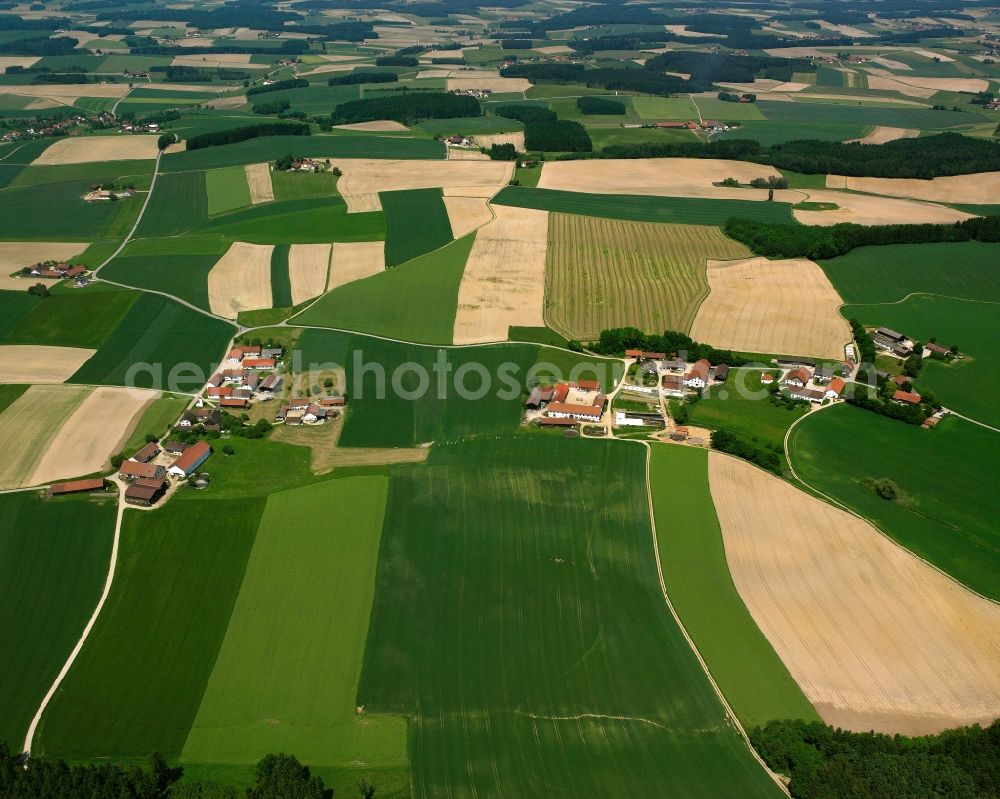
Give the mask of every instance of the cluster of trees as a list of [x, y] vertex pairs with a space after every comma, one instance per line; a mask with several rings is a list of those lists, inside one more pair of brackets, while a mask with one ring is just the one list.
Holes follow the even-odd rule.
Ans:
[[418, 57], [412, 56], [406, 56], [392, 55], [390, 56], [383, 56], [377, 57], [375, 62], [376, 66], [399, 67], [416, 67], [419, 63]]
[[876, 356], [876, 349], [872, 338], [863, 325], [856, 319], [850, 319], [849, 324], [851, 328], [853, 338], [859, 350], [858, 354], [861, 363], [865, 363], [874, 364]]
[[285, 79], [266, 85], [253, 86], [247, 89], [246, 95], [250, 96], [265, 93], [281, 91], [298, 88], [308, 88], [309, 82], [304, 79]]
[[602, 330], [598, 340], [590, 345], [589, 350], [602, 355], [623, 355], [627, 349], [639, 349], [670, 354], [685, 352], [689, 360], [707, 359], [713, 364], [726, 364], [730, 366], [741, 366], [749, 362], [727, 350], [719, 350], [709, 345], [698, 343], [682, 332], [667, 330], [661, 335], [647, 334], [634, 327], [622, 327]]
[[272, 430], [273, 426], [267, 419], [261, 419], [253, 424], [249, 424], [249, 414], [242, 414], [238, 417], [223, 411], [221, 426], [223, 430], [235, 436], [250, 439], [260, 439]]
[[933, 414], [937, 406], [937, 402], [931, 393], [925, 390], [919, 391], [922, 400], [916, 405], [901, 405], [893, 402], [891, 398], [897, 390], [913, 390], [913, 385], [908, 383], [901, 387], [884, 376], [878, 383], [878, 390], [858, 384], [855, 391], [845, 397], [847, 403], [859, 408], [913, 425], [920, 425]]
[[691, 82], [703, 86], [718, 82], [751, 82], [757, 77], [761, 77], [790, 82], [793, 72], [816, 72], [816, 67], [810, 59], [795, 59], [767, 56], [739, 56], [722, 52], [709, 53], [696, 51], [676, 50], [655, 56], [644, 64], [644, 70], [660, 72], [666, 71], [687, 73], [691, 74]]
[[500, 116], [521, 121], [525, 127], [525, 148], [530, 151], [590, 152], [593, 148], [592, 142], [585, 128], [578, 122], [559, 119], [553, 111], [539, 106], [516, 105], [500, 107], [495, 113]]
[[223, 80], [247, 80], [250, 76], [248, 72], [222, 68], [210, 70], [205, 70], [187, 66], [167, 66], [155, 65], [150, 68], [149, 72], [161, 72], [165, 74], [165, 80], [172, 82], [211, 82], [216, 76]]
[[332, 86], [339, 85], [350, 85], [368, 83], [389, 83], [398, 81], [398, 75], [393, 72], [356, 71], [349, 74], [328, 78], [328, 85]]
[[251, 109], [253, 113], [265, 115], [280, 114], [286, 111], [290, 108], [290, 102], [287, 100], [277, 100], [275, 101], [260, 103], [254, 103]]
[[157, 142], [158, 150], [162, 151], [178, 140], [177, 135], [173, 133], [165, 133], [160, 135]]
[[874, 733], [856, 733], [832, 728], [822, 723], [796, 720], [771, 722], [750, 732], [751, 743], [771, 768], [792, 778], [788, 788], [795, 799], [827, 799], [831, 797], [914, 799], [934, 796], [938, 799], [997, 799], [1000, 795], [1000, 721], [995, 721], [988, 727], [971, 726], [946, 731], [936, 735], [912, 738]]
[[583, 64], [561, 63], [514, 64], [506, 68], [502, 74], [507, 77], [524, 77], [535, 83], [580, 83], [589, 87], [623, 91], [637, 91], [646, 93], [664, 95], [678, 92], [699, 91], [711, 87], [661, 72], [635, 68], [603, 68], [587, 69]]
[[311, 133], [309, 125], [300, 123], [263, 123], [225, 130], [204, 133], [193, 136], [187, 139], [187, 150], [193, 150], [213, 146], [225, 145], [265, 136], [305, 136]]
[[517, 159], [517, 154], [515, 145], [511, 143], [497, 144], [493, 143], [488, 151], [490, 156], [491, 160], [506, 161], [513, 161]]
[[533, 39], [509, 38], [500, 41], [500, 48], [506, 50], [527, 49], [531, 49], [533, 44]]
[[626, 108], [623, 102], [606, 98], [590, 96], [582, 96], [577, 99], [576, 104], [578, 109], [581, 113], [593, 115], [622, 115], [626, 113]]
[[757, 99], [756, 94], [750, 93], [743, 94], [743, 95], [731, 92], [724, 91], [720, 91], [717, 96], [719, 100], [727, 102], [733, 102], [738, 103], [744, 97], [751, 103], [755, 103]]
[[863, 246], [905, 243], [957, 242], [974, 240], [988, 242], [1000, 242], [1000, 215], [974, 218], [951, 224], [899, 224], [875, 226], [866, 226], [850, 223], [840, 223], [829, 227], [792, 224], [775, 224], [740, 218], [729, 218], [724, 227], [726, 235], [747, 245], [755, 254], [773, 258], [807, 257], [814, 260], [831, 258], [845, 254], [855, 248]]
[[725, 430], [714, 430], [711, 435], [711, 444], [712, 448], [735, 456], [748, 461], [766, 470], [776, 474], [781, 474], [782, 460], [782, 453], [780, 449], [771, 444], [761, 442], [755, 438], [750, 438]]
[[338, 105], [330, 116], [334, 124], [348, 124], [389, 118], [404, 124], [411, 124], [426, 119], [477, 117], [482, 114], [478, 101], [473, 97], [450, 94], [446, 92], [401, 91], [394, 94], [346, 102]]

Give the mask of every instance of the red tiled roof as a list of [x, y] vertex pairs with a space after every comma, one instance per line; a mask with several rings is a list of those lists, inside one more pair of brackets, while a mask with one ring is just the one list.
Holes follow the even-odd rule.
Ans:
[[915, 392], [909, 392], [898, 390], [893, 393], [892, 399], [893, 401], [902, 402], [908, 404], [920, 404], [921, 396]]
[[561, 403], [567, 398], [569, 389], [568, 384], [564, 383], [558, 383], [553, 391], [552, 402]]
[[234, 398], [222, 398], [218, 404], [223, 407], [246, 408], [249, 404], [246, 399]]
[[274, 368], [276, 361], [272, 358], [244, 358], [242, 363], [244, 368]]
[[602, 413], [602, 408], [597, 406], [582, 405], [576, 404], [568, 404], [561, 402], [551, 402], [547, 408], [546, 413], [561, 413], [594, 416], [599, 417]]
[[844, 380], [840, 378], [833, 378], [830, 382], [826, 390], [828, 393], [832, 392], [839, 396], [842, 392], [846, 384]]
[[118, 473], [127, 477], [144, 478], [154, 478], [161, 467], [151, 463], [140, 463], [133, 461], [125, 460], [118, 469]]
[[207, 442], [203, 441], [200, 441], [188, 447], [182, 455], [178, 457], [173, 466], [181, 469], [186, 472], [196, 464], [202, 457], [211, 452], [211, 448]]
[[711, 364], [705, 359], [701, 359], [693, 364], [689, 372], [685, 376], [684, 380], [689, 381], [695, 378], [700, 378], [707, 383]]
[[221, 386], [219, 387], [209, 387], [206, 392], [206, 396], [211, 397], [228, 397], [232, 395], [233, 390], [233, 386]]
[[596, 391], [600, 389], [600, 383], [595, 380], [578, 380], [577, 386], [580, 390], [591, 391]]
[[104, 488], [104, 480], [100, 478], [79, 480], [51, 484], [50, 493], [54, 495], [87, 491], [100, 490]]

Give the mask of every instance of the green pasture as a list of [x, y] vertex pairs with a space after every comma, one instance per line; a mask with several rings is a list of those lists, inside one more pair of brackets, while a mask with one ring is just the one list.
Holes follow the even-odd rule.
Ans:
[[397, 191], [386, 191], [379, 194], [386, 221], [385, 250], [385, 262], [387, 267], [393, 267], [442, 247], [452, 241], [453, 237], [447, 210], [443, 201], [443, 194], [441, 188], [429, 188]]
[[697, 134], [690, 130], [684, 129], [626, 128], [616, 126], [604, 126], [588, 125], [587, 130], [596, 151], [615, 145], [659, 144], [685, 142], [690, 143], [698, 140]]
[[1000, 338], [996, 335], [999, 304], [995, 302], [953, 299], [945, 297], [918, 295], [898, 303], [842, 306], [841, 313], [846, 319], [854, 318], [869, 326], [883, 326], [898, 330], [924, 343], [933, 337], [945, 347], [957, 345], [966, 358], [949, 363], [925, 358], [921, 373], [914, 383], [918, 392], [922, 389], [931, 391], [938, 402], [959, 412], [991, 425], [1000, 426], [1000, 407], [995, 400], [1000, 390]]
[[169, 255], [165, 254], [131, 255], [132, 247], [127, 248], [124, 254], [117, 257], [100, 271], [103, 278], [139, 288], [165, 292], [205, 309], [210, 310], [207, 280], [209, 272], [225, 251], [225, 243], [220, 241], [220, 252], [214, 253]]
[[375, 334], [403, 340], [442, 344], [452, 343], [459, 287], [476, 234], [470, 234], [439, 249], [413, 259], [402, 265], [367, 278], [340, 286], [322, 297], [292, 321], [297, 324], [331, 327]]
[[278, 244], [272, 249], [270, 268], [270, 273], [272, 296], [272, 307], [279, 308], [292, 306], [292, 296], [289, 269], [289, 258], [290, 244]]
[[766, 117], [757, 103], [742, 103], [722, 101], [715, 97], [698, 96], [693, 99], [703, 118], [727, 121], [762, 120]]
[[346, 202], [338, 196], [265, 203], [249, 208], [217, 216], [197, 229], [196, 233], [219, 236], [232, 240], [263, 244], [318, 243], [384, 240], [386, 235], [385, 217], [382, 211], [348, 214]]
[[346, 135], [341, 132], [335, 135], [289, 136], [261, 137], [237, 143], [167, 154], [161, 160], [161, 168], [166, 172], [187, 171], [270, 161], [287, 154], [307, 154], [314, 158], [374, 158], [397, 159], [445, 159], [445, 148], [441, 142], [425, 139], [364, 135]]
[[237, 166], [210, 170], [205, 173], [205, 183], [207, 191], [207, 209], [209, 217], [250, 206], [251, 204], [250, 192], [244, 167]]
[[900, 244], [857, 248], [843, 256], [820, 262], [822, 268], [845, 303], [885, 303], [898, 301], [915, 292], [935, 294], [964, 299], [1000, 302], [1000, 255], [996, 244], [977, 242]]
[[[276, 102], [284, 100], [289, 102], [292, 111], [301, 111], [306, 113], [327, 116], [337, 105], [358, 99], [360, 95], [359, 85], [348, 85], [328, 86], [325, 80], [320, 84], [313, 84], [307, 87], [249, 96], [248, 101], [262, 103]], [[324, 74], [324, 78], [331, 77]]]
[[0, 384], [0, 413], [25, 393], [29, 386], [21, 384]]
[[[802, 480], [872, 521], [884, 533], [973, 589], [993, 599], [1000, 600], [1000, 536], [995, 521], [1000, 513], [1000, 493], [985, 489], [1000, 480], [1000, 466], [995, 456], [1000, 435], [959, 419], [947, 418], [930, 431], [845, 405], [839, 405], [810, 416], [794, 429], [789, 444], [792, 465]], [[862, 482], [883, 477], [896, 482], [902, 497], [895, 501], [884, 500]]]
[[[356, 715], [356, 696], [375, 588], [375, 577], [388, 484], [385, 476], [360, 476], [333, 480], [269, 496], [267, 501], [229, 624], [183, 751], [183, 761], [252, 764], [270, 752], [292, 752], [311, 765], [405, 767], [407, 760], [407, 728], [403, 718]], [[351, 507], [349, 521], [343, 510]]]
[[31, 284], [27, 282], [25, 290], [20, 291], [0, 290], [0, 340], [4, 340], [11, 335], [17, 335], [18, 326], [21, 320], [30, 315], [43, 300], [28, 293], [26, 287]]
[[410, 717], [413, 794], [420, 796], [580, 797], [585, 796], [781, 796], [733, 728], [664, 602], [655, 566], [645, 488], [645, 453], [637, 444], [571, 441], [559, 436], [512, 436], [435, 448], [426, 464], [392, 468], [376, 593], [358, 700], [369, 712], [405, 714]]
[[179, 756], [196, 715], [226, 632], [265, 504], [263, 498], [228, 501], [176, 497], [156, 512], [126, 511], [123, 521], [118, 568], [109, 598], [82, 651], [42, 719], [36, 739], [36, 753], [74, 759], [140, 758], [157, 749], [169, 757]]
[[[688, 97], [673, 97], [636, 96], [631, 98], [631, 105], [637, 115], [642, 118], [657, 121], [680, 120], [678, 121], [697, 120], [698, 116], [694, 102]], [[699, 97], [699, 106], [701, 101]]]
[[93, 356], [67, 382], [91, 384], [130, 385], [184, 391], [200, 390], [211, 371], [211, 367], [224, 353], [225, 346], [235, 330], [230, 324], [204, 315], [160, 295], [143, 293], [134, 303], [114, 331]]
[[[115, 331], [139, 296], [137, 292], [125, 290], [97, 291], [82, 289], [72, 293], [54, 294], [33, 305], [29, 313], [21, 317], [15, 326], [0, 337], [2, 344], [27, 344], [99, 348]], [[5, 302], [0, 301], [0, 307], [5, 306]]]
[[[90, 241], [106, 238], [123, 238], [131, 227], [142, 205], [142, 195], [116, 202], [86, 202], [81, 198], [89, 191], [91, 181], [76, 179], [0, 190], [0, 239], [18, 240], [67, 241]], [[26, 212], [32, 209], [44, 209], [44, 213]]]
[[721, 226], [729, 217], [743, 217], [770, 223], [794, 223], [789, 203], [773, 202], [609, 194], [603, 195], [544, 189], [509, 186], [500, 191], [492, 201], [496, 204], [623, 220]]
[[97, 603], [107, 572], [116, 513], [114, 501], [96, 501], [86, 496], [44, 500], [37, 491], [0, 495], [0, 633], [7, 644], [0, 648], [0, 672], [5, 676], [0, 686], [0, 741], [6, 741], [13, 751], [19, 751], [30, 721], [79, 637]]
[[937, 130], [970, 123], [969, 113], [946, 111], [935, 111], [925, 107], [899, 106], [875, 106], [863, 104], [859, 97], [858, 104], [795, 101], [787, 102], [759, 100], [756, 105], [769, 122], [776, 123], [851, 124], [874, 125]]
[[308, 173], [298, 173], [276, 170], [272, 170], [271, 175], [272, 190], [277, 201], [287, 200], [310, 199], [338, 196], [337, 185], [338, 178], [330, 172]]
[[189, 403], [190, 397], [165, 393], [159, 396], [144, 412], [131, 435], [122, 448], [124, 452], [130, 453], [142, 447], [145, 443], [145, 437], [150, 434], [161, 440], [166, 431], [175, 423]]
[[154, 160], [132, 160], [60, 165], [31, 165], [24, 167], [8, 185], [12, 188], [20, 188], [72, 181], [86, 181], [85, 191], [92, 184], [132, 184], [138, 190], [148, 189], [152, 177]]
[[696, 401], [688, 403], [689, 417], [692, 424], [713, 429], [724, 429], [780, 447], [786, 431], [807, 409], [802, 403], [793, 409], [772, 403], [768, 398], [766, 389], [760, 383], [760, 370], [732, 369], [726, 383], [712, 388]]
[[208, 218], [208, 199], [205, 172], [192, 171], [176, 174], [161, 174], [157, 179], [152, 195], [137, 232], [137, 236], [145, 237], [170, 236], [180, 234], [206, 222]]
[[516, 132], [525, 129], [522, 122], [493, 115], [486, 115], [481, 117], [441, 119], [437, 120], [424, 120], [412, 129], [416, 132], [422, 132], [430, 136], [444, 136], [459, 135], [468, 136], [478, 134], [484, 135]]
[[650, 480], [660, 561], [670, 599], [737, 717], [748, 729], [774, 719], [798, 718], [815, 721], [820, 718], [754, 621], [733, 584], [708, 482], [708, 453], [702, 449], [655, 444], [650, 447]]
[[741, 123], [740, 127], [735, 127], [719, 135], [717, 139], [745, 139], [756, 140], [766, 147], [790, 141], [803, 140], [841, 141], [863, 137], [870, 126], [859, 123], [845, 123], [825, 122], [821, 123], [799, 122], [780, 124], [765, 120], [749, 120]]

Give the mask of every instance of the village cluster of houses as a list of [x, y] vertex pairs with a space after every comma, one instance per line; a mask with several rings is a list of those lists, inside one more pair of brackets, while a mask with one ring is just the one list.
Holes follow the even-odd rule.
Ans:
[[259, 345], [235, 346], [228, 354], [220, 370], [210, 377], [204, 393], [205, 398], [216, 401], [219, 407], [238, 411], [247, 409], [254, 399], [265, 401], [272, 399], [281, 386], [284, 379], [275, 371], [278, 361], [284, 354], [283, 347], [263, 347]]
[[597, 423], [601, 421], [608, 400], [597, 381], [581, 380], [575, 383], [559, 383], [552, 387], [537, 386], [533, 388], [525, 404], [529, 412], [528, 420], [537, 420], [540, 425], [546, 427], [572, 427], [578, 422]]
[[76, 265], [64, 262], [44, 261], [35, 264], [21, 271], [24, 277], [34, 277], [53, 280], [78, 279], [84, 276], [88, 270], [85, 266], [77, 264]]
[[478, 100], [488, 99], [493, 94], [491, 89], [484, 88], [482, 89], [460, 89], [452, 90], [450, 93], [461, 96], [468, 96], [476, 98]]
[[49, 136], [57, 136], [66, 135], [68, 131], [84, 124], [88, 120], [80, 114], [58, 120], [48, 120], [36, 126], [27, 127], [23, 130], [14, 129], [4, 132], [0, 138], [0, 142], [8, 142], [26, 139], [34, 139]]
[[345, 407], [346, 399], [342, 396], [323, 398], [316, 402], [308, 398], [291, 399], [281, 405], [274, 420], [283, 422], [287, 425], [294, 426], [305, 424], [319, 424], [324, 422], [333, 411]]
[[189, 445], [176, 441], [165, 441], [162, 446], [156, 442], [149, 442], [128, 459], [123, 461], [118, 469], [118, 477], [127, 483], [123, 498], [127, 503], [145, 507], [152, 506], [162, 498], [169, 488], [168, 476], [179, 480], [188, 478], [212, 455], [212, 448], [205, 440]]
[[132, 198], [135, 194], [134, 189], [128, 188], [115, 188], [107, 189], [98, 187], [94, 187], [83, 196], [83, 199], [88, 202], [118, 200]]
[[789, 367], [780, 378], [766, 372], [761, 375], [761, 385], [769, 386], [778, 381], [785, 392], [791, 397], [817, 404], [821, 404], [826, 401], [839, 399], [842, 395], [846, 385], [845, 377], [851, 374], [854, 368], [853, 364], [845, 362], [836, 367], [818, 365], [811, 361], [803, 360], [778, 359], [778, 366]]
[[160, 125], [157, 123], [139, 123], [123, 122], [120, 128], [120, 132], [129, 134], [140, 133], [160, 133]]

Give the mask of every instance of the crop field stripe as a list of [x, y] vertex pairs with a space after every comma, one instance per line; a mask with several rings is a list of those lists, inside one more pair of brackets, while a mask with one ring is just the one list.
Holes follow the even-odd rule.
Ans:
[[271, 256], [270, 267], [272, 302], [272, 307], [277, 308], [291, 307], [293, 303], [289, 270], [289, 258], [290, 244], [279, 244], [274, 246]]
[[[121, 537], [119, 567], [109, 598], [84, 648], [42, 718], [34, 740], [36, 753], [69, 758], [141, 758], [158, 749], [170, 758], [180, 754], [226, 631], [265, 502], [259, 499], [211, 500], [174, 498], [169, 505], [151, 514], [133, 510], [125, 512]], [[205, 535], [206, 525], [211, 525], [212, 535]]]
[[396, 266], [446, 245], [452, 240], [452, 230], [440, 188], [380, 192], [379, 196], [386, 220], [385, 259], [387, 267]]
[[708, 484], [707, 451], [693, 448], [657, 445], [651, 446], [650, 479], [661, 565], [670, 598], [716, 681], [743, 725], [748, 729], [774, 719], [799, 718], [817, 722], [820, 718], [758, 627], [737, 592], [730, 575], [720, 529]]
[[5, 676], [0, 686], [0, 738], [14, 749], [19, 747], [37, 707], [74, 646], [99, 598], [106, 574], [115, 522], [115, 503], [76, 498], [41, 500], [34, 491], [0, 495], [0, 634], [8, 644], [0, 648], [0, 672]]
[[251, 206], [251, 198], [245, 168], [237, 166], [208, 170], [205, 175], [207, 194], [207, 215], [212, 216], [245, 207]]
[[375, 588], [375, 576], [388, 484], [386, 476], [362, 476], [337, 479], [269, 496], [223, 643], [183, 751], [185, 761], [253, 764], [269, 752], [290, 751], [311, 765], [352, 765], [361, 760], [369, 767], [403, 766], [407, 759], [407, 729], [403, 718], [356, 715], [356, 696]]
[[795, 224], [789, 203], [636, 195], [593, 194], [558, 190], [508, 186], [500, 191], [491, 203], [597, 217], [635, 221], [698, 225], [721, 226], [731, 217], [742, 217], [769, 223]]
[[[663, 600], [653, 554], [645, 488], [645, 453], [641, 448], [612, 442], [572, 442], [556, 437], [507, 437], [434, 449], [426, 464], [393, 467], [372, 622], [358, 699], [369, 711], [407, 713], [411, 718], [413, 791], [415, 796], [577, 797], [582, 796], [660, 795], [761, 797], [782, 795], [725, 720], [725, 712]], [[429, 634], [439, 645], [426, 646]]]
[[159, 176], [148, 207], [143, 215], [137, 235], [143, 237], [170, 236], [183, 233], [207, 222], [209, 214], [205, 172], [185, 172], [176, 174], [163, 174]]
[[688, 332], [701, 303], [709, 293], [705, 262], [710, 258], [741, 258], [749, 254], [745, 247], [725, 237], [718, 228], [623, 221], [556, 213], [550, 218], [546, 297], [546, 316], [550, 324], [569, 338], [580, 340], [596, 339], [602, 329], [632, 325], [648, 332], [670, 329]]

